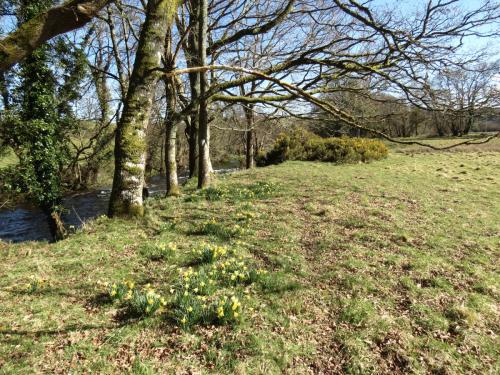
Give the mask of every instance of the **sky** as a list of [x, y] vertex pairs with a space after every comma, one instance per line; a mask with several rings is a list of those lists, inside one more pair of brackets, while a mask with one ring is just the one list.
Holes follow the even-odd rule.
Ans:
[[[374, 0], [370, 3], [383, 9], [386, 8], [392, 10], [396, 7], [404, 15], [414, 14], [417, 9], [422, 9], [427, 5], [427, 0]], [[500, 57], [500, 40], [495, 40], [495, 38], [481, 38], [472, 36], [466, 38], [464, 41], [464, 48], [467, 50], [476, 50], [485, 49], [489, 51], [492, 56], [490, 60], [498, 60]], [[479, 8], [484, 1], [485, 0], [458, 0], [455, 5], [458, 7], [468, 11]], [[492, 3], [500, 4], [500, 0], [491, 0]], [[500, 23], [497, 23], [496, 28], [500, 29]], [[492, 25], [490, 28], [485, 30], [493, 30]], [[436, 4], [438, 0], [433, 0]]]

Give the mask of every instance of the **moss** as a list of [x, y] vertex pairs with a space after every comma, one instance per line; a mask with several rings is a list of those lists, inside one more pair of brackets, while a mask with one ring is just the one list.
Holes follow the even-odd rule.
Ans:
[[136, 164], [138, 164], [144, 153], [146, 149], [146, 142], [144, 138], [140, 137], [134, 132], [127, 132], [127, 134], [121, 136], [121, 151], [124, 156], [130, 161]]
[[181, 194], [181, 192], [178, 186], [177, 185], [175, 186], [171, 186], [167, 192], [167, 196], [180, 196]]
[[121, 201], [123, 200], [114, 200], [112, 204], [111, 211], [113, 217], [140, 217], [144, 216], [145, 211], [144, 210], [144, 206], [142, 205]]
[[142, 167], [138, 166], [125, 166], [124, 165], [123, 170], [127, 171], [130, 175], [135, 176], [142, 176], [143, 172], [144, 169]]

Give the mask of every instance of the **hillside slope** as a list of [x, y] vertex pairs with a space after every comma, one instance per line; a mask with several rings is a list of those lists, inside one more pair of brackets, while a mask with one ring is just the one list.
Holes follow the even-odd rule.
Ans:
[[[442, 154], [392, 155], [386, 160], [369, 164], [341, 165], [295, 162], [220, 177], [215, 188], [198, 194], [189, 185], [181, 198], [150, 199], [145, 220], [130, 222], [100, 218], [87, 224], [82, 231], [59, 243], [0, 244], [0, 373], [73, 373], [200, 374], [414, 373], [471, 374], [497, 373], [499, 369], [499, 310], [500, 158], [498, 152]], [[226, 261], [231, 256], [259, 272], [255, 279], [241, 283], [219, 275], [207, 298], [237, 295], [242, 304], [237, 324], [204, 324], [182, 329], [175, 300], [180, 277], [191, 268], [201, 274]], [[103, 282], [118, 283], [124, 279], [133, 281], [139, 287], [149, 283], [167, 301], [164, 311], [144, 320], [129, 315], [125, 304], [111, 303]], [[230, 255], [221, 254], [215, 261], [200, 259], [196, 250], [203, 241], [224, 246]]]

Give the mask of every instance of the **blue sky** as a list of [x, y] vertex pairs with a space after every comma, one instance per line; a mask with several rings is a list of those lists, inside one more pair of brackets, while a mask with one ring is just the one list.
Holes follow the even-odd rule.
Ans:
[[[426, 5], [428, 1], [426, 0], [373, 0], [372, 4], [385, 8], [393, 9], [396, 8], [400, 10], [403, 14], [414, 14], [417, 9], [423, 9]], [[465, 48], [470, 49], [474, 49], [489, 48], [491, 53], [497, 55], [495, 59], [499, 59], [500, 47], [500, 41], [492, 38], [488, 38], [468, 37], [464, 42]], [[470, 11], [479, 7], [484, 3], [484, 0], [460, 0], [454, 5], [460, 8]], [[499, 4], [499, 0], [492, 0], [492, 2]], [[500, 28], [500, 23], [495, 26]], [[439, 0], [434, 0], [435, 4]]]

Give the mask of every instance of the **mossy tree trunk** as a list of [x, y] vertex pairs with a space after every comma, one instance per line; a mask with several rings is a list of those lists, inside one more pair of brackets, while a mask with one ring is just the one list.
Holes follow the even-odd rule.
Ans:
[[159, 76], [155, 69], [159, 67], [164, 51], [164, 40], [168, 27], [177, 8], [177, 0], [149, 0], [146, 11], [146, 18], [141, 30], [140, 38], [133, 70], [130, 81], [122, 115], [117, 128], [115, 142], [115, 170], [109, 208], [109, 216], [142, 216], [144, 212], [143, 201], [143, 195], [146, 143], [146, 131], [150, 117], [154, 93]]
[[[167, 187], [167, 196], [176, 196], [180, 194], [177, 172], [176, 152], [177, 132], [178, 129], [177, 122], [173, 120], [171, 114], [168, 112], [166, 121], [165, 154], [165, 159]], [[175, 98], [172, 99], [168, 97], [173, 94], [168, 92], [167, 97], [169, 109], [170, 110], [171, 106], [175, 106]]]
[[[206, 95], [208, 83], [206, 72], [200, 72], [200, 92], [198, 146], [199, 157], [198, 166], [198, 188], [204, 188], [210, 186], [210, 168], [211, 170], [209, 151], [209, 133], [207, 100]], [[200, 7], [198, 10], [199, 19], [198, 42], [198, 53], [200, 66], [205, 66], [206, 64], [208, 16], [208, 0], [199, 0]]]
[[[168, 196], [176, 196], [180, 194], [177, 172], [177, 163], [176, 159], [177, 155], [177, 129], [178, 131], [177, 121], [173, 118], [176, 110], [176, 86], [175, 77], [168, 77], [164, 79], [165, 84], [167, 107], [167, 112], [165, 124], [165, 156], [166, 178], [167, 185], [166, 194]], [[164, 58], [167, 70], [170, 71], [175, 68], [175, 63], [172, 51], [172, 37], [171, 28], [169, 28], [165, 38], [165, 47]]]

